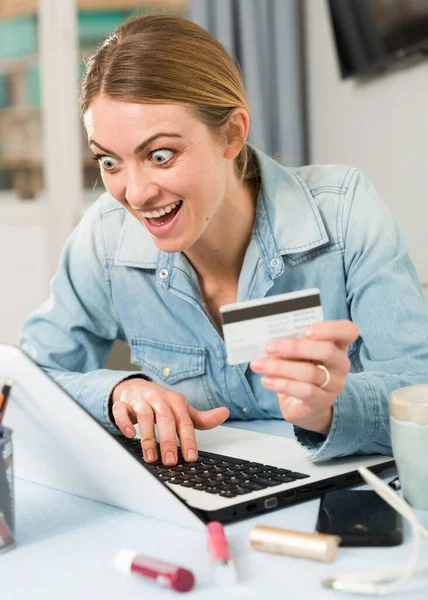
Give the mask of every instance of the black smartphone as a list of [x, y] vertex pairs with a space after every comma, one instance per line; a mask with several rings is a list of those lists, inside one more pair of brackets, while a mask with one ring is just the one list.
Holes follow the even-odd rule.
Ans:
[[401, 515], [373, 491], [341, 489], [328, 492], [322, 496], [316, 528], [318, 532], [338, 535], [341, 539], [340, 546], [392, 546], [401, 544], [403, 539]]

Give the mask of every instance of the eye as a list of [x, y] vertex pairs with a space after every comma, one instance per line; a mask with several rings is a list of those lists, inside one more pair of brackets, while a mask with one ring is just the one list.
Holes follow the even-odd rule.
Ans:
[[110, 171], [114, 169], [118, 164], [119, 163], [118, 159], [108, 156], [99, 156], [98, 159], [102, 166], [105, 171]]
[[159, 149], [152, 152], [150, 156], [155, 163], [159, 165], [163, 165], [167, 163], [174, 155], [175, 153], [174, 151], [169, 149], [163, 148], [164, 149]]

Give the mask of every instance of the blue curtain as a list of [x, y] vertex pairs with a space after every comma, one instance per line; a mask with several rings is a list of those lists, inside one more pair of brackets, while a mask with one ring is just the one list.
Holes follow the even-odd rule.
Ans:
[[235, 55], [239, 62], [249, 97], [251, 116], [250, 142], [285, 165], [298, 166], [305, 163], [304, 105], [299, 0], [190, 0], [190, 18], [208, 30]]

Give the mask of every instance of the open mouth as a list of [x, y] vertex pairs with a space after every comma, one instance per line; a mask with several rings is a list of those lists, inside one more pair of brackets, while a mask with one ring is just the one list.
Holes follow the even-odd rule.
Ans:
[[143, 215], [146, 220], [153, 226], [157, 226], [160, 227], [166, 225], [172, 221], [175, 217], [179, 211], [184, 201], [179, 201], [174, 206], [170, 208], [169, 212], [165, 212], [158, 216], [150, 216], [150, 217]]

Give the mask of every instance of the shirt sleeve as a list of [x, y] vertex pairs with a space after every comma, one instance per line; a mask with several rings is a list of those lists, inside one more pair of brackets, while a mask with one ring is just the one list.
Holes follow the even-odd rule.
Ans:
[[111, 296], [101, 225], [100, 205], [98, 201], [88, 212], [70, 237], [63, 251], [58, 269], [51, 283], [50, 296], [46, 302], [30, 316], [22, 328], [20, 342], [22, 349], [86, 410], [99, 422], [114, 434], [120, 432], [110, 417], [109, 400], [114, 387], [121, 381], [129, 377], [144, 376], [135, 372], [109, 370], [102, 368], [115, 340], [124, 338]]
[[359, 367], [347, 376], [344, 390], [335, 401], [331, 431], [325, 436], [295, 427], [296, 439], [311, 451], [310, 460], [315, 461], [355, 454], [391, 454], [391, 447], [388, 400], [392, 391], [405, 386], [428, 382], [428, 306], [414, 266], [410, 259], [404, 234], [369, 182], [359, 171], [355, 171], [343, 200], [343, 255], [347, 297], [351, 318], [360, 328], [360, 337], [350, 350], [354, 354], [352, 362]]

